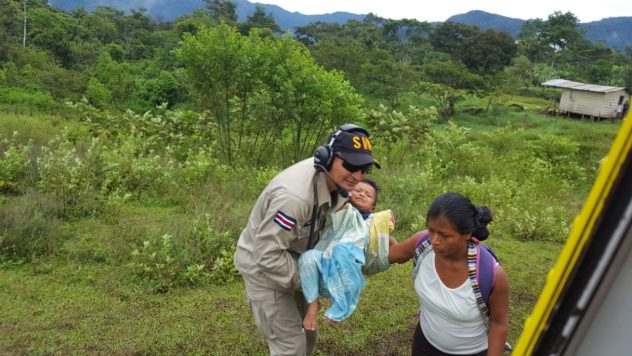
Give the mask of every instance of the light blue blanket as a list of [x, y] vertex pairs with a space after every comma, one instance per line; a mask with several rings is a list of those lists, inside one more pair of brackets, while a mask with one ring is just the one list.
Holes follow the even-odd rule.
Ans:
[[351, 315], [358, 305], [361, 290], [366, 286], [361, 269], [365, 262], [364, 248], [367, 243], [369, 220], [365, 221], [357, 210], [349, 204], [345, 208], [330, 215], [330, 224], [323, 233], [320, 240], [313, 249], [302, 254], [299, 259], [299, 265], [302, 287], [306, 300], [310, 303], [316, 300], [320, 295], [331, 299], [331, 306], [325, 311], [324, 316], [332, 320], [339, 321], [344, 319]]

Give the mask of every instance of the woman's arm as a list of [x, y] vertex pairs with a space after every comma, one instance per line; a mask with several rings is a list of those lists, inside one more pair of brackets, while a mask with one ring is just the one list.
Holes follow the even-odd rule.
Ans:
[[490, 313], [488, 337], [488, 356], [498, 356], [503, 354], [504, 346], [507, 338], [509, 319], [508, 315], [509, 305], [509, 281], [506, 273], [499, 264], [496, 268], [496, 279], [494, 288], [489, 298], [489, 307]]
[[388, 255], [389, 263], [393, 264], [396, 263], [404, 263], [411, 259], [414, 255], [416, 246], [424, 231], [422, 231], [413, 235], [406, 240], [400, 243], [396, 243], [389, 246], [389, 253]]

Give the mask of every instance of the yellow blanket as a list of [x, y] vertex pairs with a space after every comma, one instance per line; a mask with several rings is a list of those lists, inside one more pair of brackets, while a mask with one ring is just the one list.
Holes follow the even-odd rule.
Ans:
[[389, 240], [390, 232], [394, 229], [393, 214], [391, 209], [372, 214], [369, 229], [369, 236], [365, 250], [365, 264], [363, 267], [363, 274], [370, 275], [388, 270], [390, 266], [388, 259], [389, 245]]

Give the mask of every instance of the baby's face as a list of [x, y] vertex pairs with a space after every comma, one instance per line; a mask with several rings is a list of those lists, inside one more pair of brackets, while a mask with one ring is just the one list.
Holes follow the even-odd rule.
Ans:
[[349, 199], [353, 206], [359, 209], [367, 211], [373, 211], [375, 206], [376, 193], [374, 188], [370, 184], [363, 182], [359, 182], [351, 192]]

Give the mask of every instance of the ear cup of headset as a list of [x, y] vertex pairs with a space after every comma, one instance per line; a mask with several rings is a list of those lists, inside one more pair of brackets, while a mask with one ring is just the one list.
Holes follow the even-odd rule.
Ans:
[[321, 145], [315, 150], [314, 155], [314, 165], [325, 167], [329, 171], [333, 156], [333, 153], [329, 146]]
[[333, 159], [334, 153], [332, 147], [338, 135], [342, 132], [360, 132], [364, 134], [369, 138], [369, 134], [367, 130], [355, 124], [348, 123], [341, 126], [330, 136], [326, 145], [322, 145], [317, 148], [314, 153], [314, 163], [317, 167], [320, 166], [325, 167], [326, 170], [330, 170]]

